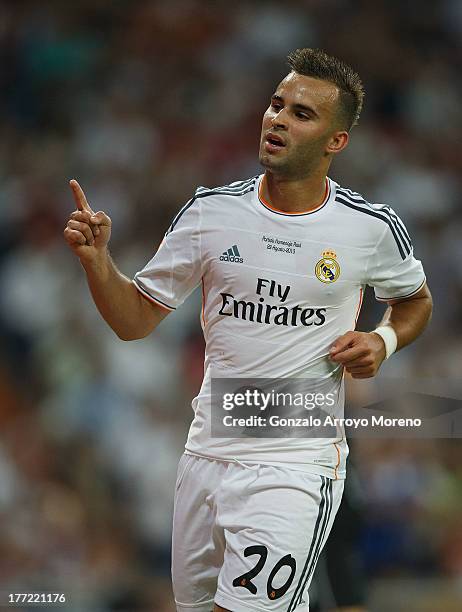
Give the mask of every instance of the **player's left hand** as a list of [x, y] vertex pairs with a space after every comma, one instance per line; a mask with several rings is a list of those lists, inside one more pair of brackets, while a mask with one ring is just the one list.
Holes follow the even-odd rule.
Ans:
[[347, 372], [351, 374], [353, 378], [367, 378], [375, 376], [386, 356], [385, 344], [381, 336], [372, 332], [368, 333], [364, 332], [350, 331], [336, 339], [331, 348], [329, 354], [331, 360], [344, 366]]

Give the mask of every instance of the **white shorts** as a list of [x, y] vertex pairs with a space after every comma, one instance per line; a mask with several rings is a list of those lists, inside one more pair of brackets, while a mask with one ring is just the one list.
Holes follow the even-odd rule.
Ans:
[[279, 466], [253, 465], [209, 459], [186, 454], [180, 460], [176, 487], [173, 531], [172, 574], [174, 595], [178, 612], [212, 612], [214, 603], [233, 612], [308, 612], [308, 588], [319, 556], [329, 534], [341, 500], [344, 482]]

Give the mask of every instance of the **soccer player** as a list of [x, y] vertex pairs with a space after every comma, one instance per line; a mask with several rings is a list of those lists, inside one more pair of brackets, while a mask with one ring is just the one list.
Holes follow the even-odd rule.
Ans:
[[[400, 218], [389, 206], [368, 204], [360, 195], [335, 183], [327, 175], [332, 159], [344, 149], [362, 108], [363, 90], [360, 78], [349, 66], [319, 50], [299, 49], [288, 55], [290, 71], [278, 85], [263, 116], [259, 156], [265, 174], [212, 189], [200, 187], [173, 220], [152, 260], [131, 280], [119, 271], [107, 251], [112, 222], [104, 212], [93, 212], [76, 180], [70, 182], [77, 206], [64, 230], [66, 240], [83, 265], [94, 301], [104, 319], [123, 341], [146, 337], [170, 312], [174, 311], [198, 285], [202, 285], [203, 305], [201, 321], [206, 342], [205, 370], [202, 388], [192, 404], [194, 417], [179, 468], [175, 494], [172, 575], [176, 605], [179, 612], [251, 612], [308, 610], [308, 587], [341, 500], [346, 469], [347, 443], [341, 430], [335, 437], [219, 437], [211, 435], [211, 378], [306, 378], [312, 375], [325, 382], [336, 397], [342, 398], [344, 370], [357, 379], [374, 376], [385, 359], [417, 338], [429, 320], [432, 304], [421, 263], [414, 258], [410, 238]], [[377, 298], [388, 305], [380, 325], [369, 333], [354, 331], [365, 285], [373, 286]]]

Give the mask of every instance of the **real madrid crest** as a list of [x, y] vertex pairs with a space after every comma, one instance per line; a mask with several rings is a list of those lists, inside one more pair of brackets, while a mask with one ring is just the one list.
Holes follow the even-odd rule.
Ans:
[[315, 272], [316, 277], [323, 283], [331, 283], [336, 281], [340, 274], [340, 266], [335, 252], [331, 250], [322, 251], [322, 258], [316, 263]]

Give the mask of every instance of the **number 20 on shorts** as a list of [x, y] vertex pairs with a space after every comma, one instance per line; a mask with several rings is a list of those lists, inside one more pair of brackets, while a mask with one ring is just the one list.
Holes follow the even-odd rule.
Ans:
[[[291, 586], [296, 572], [296, 561], [289, 553], [278, 561], [270, 572], [267, 582], [267, 595], [270, 600], [275, 600], [283, 596]], [[267, 561], [268, 551], [267, 547], [262, 545], [255, 545], [247, 547], [244, 551], [244, 556], [247, 557], [259, 554], [260, 558], [256, 565], [249, 571], [239, 576], [233, 580], [233, 587], [239, 587], [244, 588], [254, 595], [257, 593], [257, 588], [252, 581], [263, 569]], [[273, 586], [274, 579], [280, 570], [285, 566], [289, 567], [291, 571], [289, 576], [284, 584], [276, 589]]]

